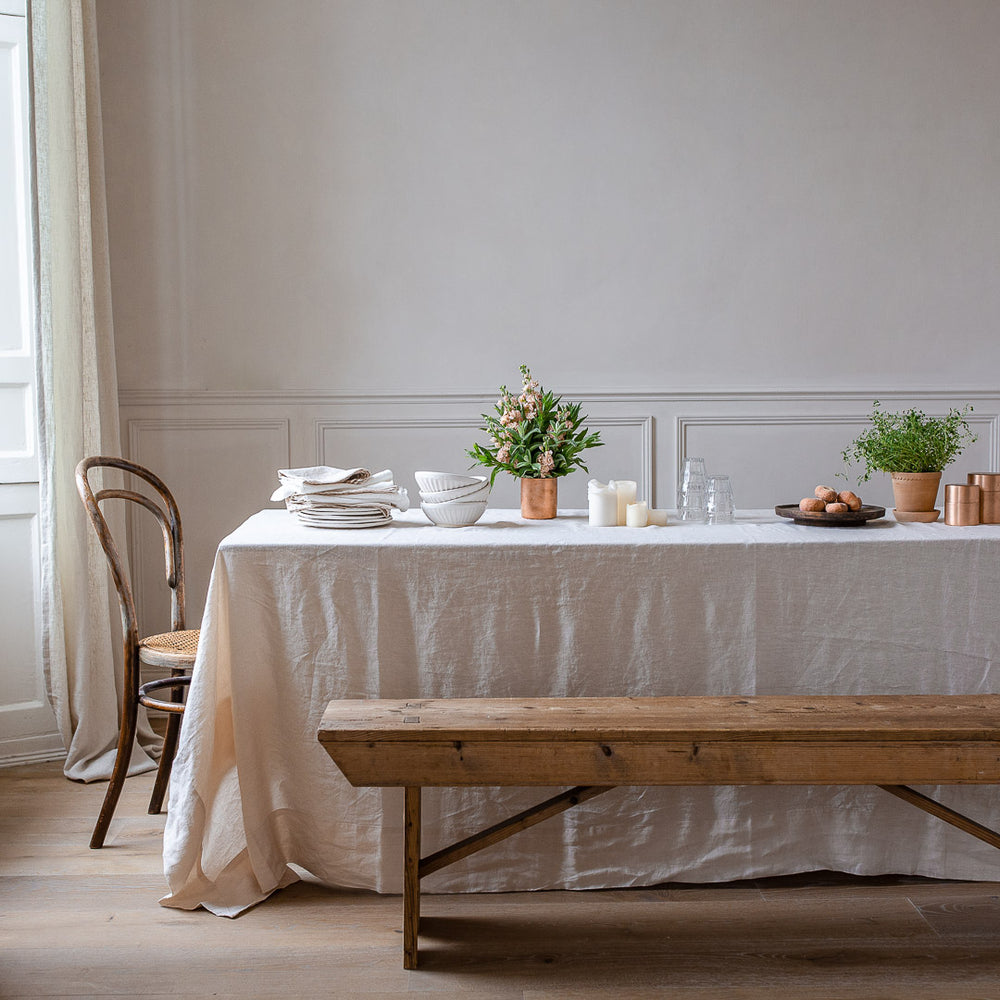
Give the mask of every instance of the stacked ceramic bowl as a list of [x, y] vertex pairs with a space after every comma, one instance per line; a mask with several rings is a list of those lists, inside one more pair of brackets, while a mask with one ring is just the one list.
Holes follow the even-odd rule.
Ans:
[[451, 527], [459, 527], [474, 524], [486, 510], [490, 488], [489, 477], [462, 475], [438, 472], [418, 471], [414, 475], [419, 488], [422, 510], [434, 524]]

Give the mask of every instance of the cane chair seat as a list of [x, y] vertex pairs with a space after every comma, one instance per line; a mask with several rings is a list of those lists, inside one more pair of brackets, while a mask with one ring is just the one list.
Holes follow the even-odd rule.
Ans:
[[200, 629], [186, 629], [173, 632], [163, 633], [140, 639], [138, 644], [140, 660], [146, 664], [174, 669], [184, 669], [189, 670], [193, 667], [197, 653]]

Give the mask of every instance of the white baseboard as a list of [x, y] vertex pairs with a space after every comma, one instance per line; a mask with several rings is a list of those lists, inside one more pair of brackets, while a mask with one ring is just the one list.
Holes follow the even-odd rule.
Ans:
[[7, 768], [66, 759], [66, 750], [60, 745], [57, 747], [53, 746], [46, 749], [39, 749], [30, 751], [0, 754], [0, 768]]

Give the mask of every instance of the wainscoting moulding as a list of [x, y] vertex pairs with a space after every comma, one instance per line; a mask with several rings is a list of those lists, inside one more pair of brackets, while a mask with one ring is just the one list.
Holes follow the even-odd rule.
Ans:
[[[733, 388], [593, 391], [565, 390], [564, 397], [581, 401], [595, 424], [634, 427], [640, 432], [641, 478], [653, 503], [658, 486], [670, 498], [681, 459], [688, 453], [688, 434], [691, 429], [729, 426], [766, 428], [863, 425], [875, 398], [890, 408], [916, 405], [934, 413], [970, 402], [975, 410], [969, 420], [988, 444], [990, 470], [1000, 469], [1000, 388], [911, 387], [876, 390], [795, 388], [789, 389]], [[257, 412], [278, 410], [295, 425], [290, 450], [301, 464], [324, 461], [324, 436], [328, 430], [377, 430], [381, 428], [476, 430], [480, 425], [479, 414], [492, 408], [497, 391], [380, 389], [362, 391], [257, 389], [249, 390], [121, 390], [120, 403], [129, 432], [130, 454], [141, 462], [139, 442], [132, 437], [140, 427], [164, 429], [179, 409], [196, 414], [216, 429]], [[656, 425], [665, 430], [675, 460], [658, 469], [655, 451]], [[232, 411], [216, 423], [212, 410]]]
[[[676, 455], [681, 456], [688, 454], [687, 441], [689, 431], [694, 427], [803, 426], [856, 425], [863, 415], [855, 414], [814, 414], [754, 415], [739, 414], [731, 416], [677, 416], [675, 423], [675, 437]], [[978, 413], [974, 410], [967, 420], [974, 431], [988, 440], [991, 470], [1000, 469], [1000, 413]], [[995, 395], [988, 398], [992, 401], [998, 399]]]
[[[875, 398], [885, 402], [917, 400], [955, 402], [1000, 402], [1000, 387], [912, 387], [827, 389], [794, 388], [782, 389], [732, 388], [640, 389], [607, 391], [561, 388], [559, 393], [566, 398], [587, 403], [615, 404], [708, 402], [736, 404], [742, 402], [793, 402], [832, 403], [861, 402], [870, 405]], [[342, 405], [491, 404], [497, 399], [497, 389], [457, 391], [420, 389], [318, 390], [253, 389], [249, 390], [143, 389], [119, 388], [119, 405], [124, 408], [204, 405]]]
[[[285, 417], [266, 418], [244, 417], [214, 418], [210, 419], [196, 418], [171, 417], [169, 418], [130, 418], [125, 423], [129, 457], [134, 461], [143, 461], [140, 457], [142, 450], [141, 443], [143, 434], [153, 431], [159, 432], [175, 430], [184, 431], [256, 431], [263, 430], [276, 431], [283, 437], [286, 453], [290, 455], [291, 421]], [[185, 405], [194, 405], [194, 401], [188, 401]], [[141, 405], [133, 403], [128, 405], [132, 406]]]

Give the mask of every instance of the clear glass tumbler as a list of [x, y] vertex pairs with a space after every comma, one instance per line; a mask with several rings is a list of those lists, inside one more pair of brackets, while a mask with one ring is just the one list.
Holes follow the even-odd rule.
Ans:
[[735, 520], [735, 502], [731, 483], [729, 475], [713, 475], [708, 477], [705, 498], [706, 517], [710, 524], [730, 523]]
[[677, 496], [678, 515], [682, 521], [704, 521], [706, 514], [705, 503], [706, 479], [704, 458], [690, 457], [684, 460], [679, 481]]

